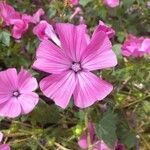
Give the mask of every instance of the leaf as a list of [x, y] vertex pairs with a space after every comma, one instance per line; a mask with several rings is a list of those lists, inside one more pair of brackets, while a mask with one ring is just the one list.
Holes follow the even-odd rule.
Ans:
[[80, 0], [80, 2], [79, 3], [84, 7], [90, 2], [92, 1], [90, 0]]
[[111, 147], [113, 147], [114, 146], [117, 139], [116, 132], [116, 127], [118, 120], [117, 115], [110, 111], [109, 111], [105, 113], [101, 120], [99, 120], [96, 124], [96, 132], [97, 136], [101, 139], [107, 144]]
[[44, 125], [50, 123], [56, 123], [58, 122], [60, 118], [60, 114], [58, 109], [57, 106], [53, 105], [49, 105], [45, 103], [45, 102], [41, 100], [41, 101], [38, 105], [38, 106], [31, 114], [31, 121], [37, 123], [41, 123], [39, 124]]
[[114, 46], [113, 44], [113, 49], [115, 53], [116, 54], [118, 59], [122, 59], [123, 58], [121, 52], [121, 46], [123, 45], [119, 44], [115, 44]]
[[11, 36], [9, 32], [3, 31], [1, 32], [0, 33], [0, 40], [4, 45], [9, 46], [10, 44], [10, 36]]

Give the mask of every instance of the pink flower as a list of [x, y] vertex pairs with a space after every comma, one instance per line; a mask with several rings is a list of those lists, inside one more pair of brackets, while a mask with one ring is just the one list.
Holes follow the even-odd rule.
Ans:
[[43, 40], [39, 46], [36, 55], [37, 60], [34, 62], [33, 67], [42, 71], [47, 72], [52, 74], [40, 81], [40, 87], [43, 93], [48, 97], [54, 100], [57, 105], [63, 108], [66, 108], [69, 102], [72, 95], [74, 96], [74, 101], [75, 105], [81, 108], [84, 108], [89, 106], [96, 102], [96, 101], [104, 99], [113, 89], [112, 85], [94, 75], [91, 71], [115, 66], [117, 64], [116, 55], [112, 50], [112, 46], [110, 41], [107, 36], [104, 32], [98, 32], [90, 42], [89, 44], [87, 43], [86, 26], [82, 25], [75, 26], [71, 24], [67, 23], [60, 23], [56, 25], [56, 30], [61, 42], [61, 47], [59, 47], [52, 42], [47, 40]]
[[71, 0], [71, 4], [73, 5], [77, 5], [79, 2], [79, 0]]
[[[0, 150], [10, 150], [10, 146], [7, 144], [0, 144]], [[0, 131], [0, 142], [2, 142], [3, 135]]]
[[16, 19], [20, 18], [20, 14], [16, 11], [15, 10], [13, 7], [9, 5], [4, 2], [0, 2], [0, 19], [1, 17], [4, 22], [6, 26], [7, 24], [7, 26], [10, 25], [10, 20], [12, 19]]
[[60, 42], [58, 38], [55, 33], [53, 28], [52, 25], [51, 25], [46, 21], [42, 20], [38, 25], [33, 28], [33, 33], [41, 40], [52, 39], [56, 44], [60, 46]]
[[113, 8], [119, 6], [119, 0], [104, 0], [104, 4], [108, 6], [109, 7]]
[[36, 24], [36, 23], [40, 22], [40, 17], [45, 14], [44, 10], [42, 8], [38, 9], [38, 11], [34, 14], [33, 15], [31, 21], [31, 22]]
[[[93, 145], [93, 150], [111, 150], [104, 142], [103, 140], [99, 140], [96, 136], [93, 124], [92, 122], [89, 122], [88, 127], [88, 131], [90, 135], [91, 144]], [[87, 139], [88, 138], [86, 133], [85, 132], [82, 136], [81, 134], [80, 140], [79, 138], [78, 145], [81, 147], [79, 148], [86, 149], [88, 148], [88, 144]]]
[[22, 18], [18, 19], [12, 19], [10, 20], [10, 24], [13, 25], [12, 34], [12, 36], [16, 39], [20, 39], [24, 33], [28, 30], [29, 24], [29, 23], [31, 20], [31, 16], [26, 14], [24, 14], [23, 13]]
[[22, 114], [26, 114], [32, 111], [38, 102], [39, 99], [37, 94], [33, 92], [37, 87], [38, 86], [37, 83], [36, 79], [33, 77], [32, 77], [30, 73], [23, 69], [17, 74], [17, 72], [15, 68], [10, 68], [5, 71], [1, 71], [0, 74], [0, 84], [1, 82], [0, 91], [0, 116], [14, 118]]
[[105, 32], [108, 36], [110, 38], [111, 38], [115, 35], [115, 31], [110, 27], [103, 22], [101, 21], [99, 21], [99, 24], [96, 28], [95, 32], [93, 33], [93, 37], [97, 32], [101, 31]]
[[122, 46], [122, 55], [129, 57], [131, 56], [134, 57], [141, 57], [145, 55], [143, 54], [147, 54], [150, 53], [150, 39], [146, 38], [145, 40], [144, 37], [141, 37], [139, 38], [132, 35], [128, 35], [127, 39], [126, 40]]

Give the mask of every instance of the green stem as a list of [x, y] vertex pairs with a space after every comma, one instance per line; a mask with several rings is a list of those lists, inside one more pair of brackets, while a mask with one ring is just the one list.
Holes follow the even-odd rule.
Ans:
[[90, 110], [86, 109], [85, 114], [85, 124], [87, 131], [87, 140], [88, 150], [92, 150], [93, 149], [92, 146], [90, 134], [88, 127], [89, 122], [88, 117], [88, 111]]

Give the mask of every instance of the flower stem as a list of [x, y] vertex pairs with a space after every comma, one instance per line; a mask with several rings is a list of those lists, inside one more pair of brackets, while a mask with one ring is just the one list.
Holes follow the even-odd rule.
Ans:
[[92, 146], [90, 134], [88, 127], [89, 122], [88, 115], [89, 110], [87, 109], [86, 108], [85, 115], [85, 124], [87, 131], [87, 140], [88, 150], [92, 150]]

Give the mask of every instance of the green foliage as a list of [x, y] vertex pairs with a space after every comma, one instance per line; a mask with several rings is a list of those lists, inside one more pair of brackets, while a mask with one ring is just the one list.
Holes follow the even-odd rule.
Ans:
[[5, 46], [9, 46], [10, 44], [10, 36], [11, 34], [7, 31], [0, 31], [0, 42], [4, 44]]
[[[108, 97], [92, 106], [90, 108], [88, 119], [93, 121], [95, 126], [97, 136], [111, 147], [117, 142], [124, 144], [126, 149], [129, 150], [135, 149], [137, 141], [136, 135], [140, 136], [140, 150], [146, 150], [150, 149], [149, 144], [149, 132], [150, 122], [149, 124], [150, 104], [149, 100], [150, 98], [149, 90], [150, 76], [149, 72], [150, 68], [150, 59], [148, 55], [141, 58], [126, 58], [121, 55], [121, 46], [129, 33], [138, 36], [148, 37], [150, 34], [150, 27], [149, 18], [150, 10], [147, 5], [147, 0], [120, 0], [120, 6], [115, 8], [110, 8], [104, 5], [101, 0], [80, 0], [77, 6], [65, 5], [63, 0], [25, 0], [27, 1], [12, 0], [6, 1], [11, 4], [15, 9], [23, 13], [32, 14], [37, 11], [38, 8], [43, 8], [45, 12], [45, 16], [42, 16], [42, 20], [46, 20], [52, 24], [59, 22], [70, 22], [76, 24], [80, 24], [80, 17], [82, 16], [89, 30], [88, 32], [91, 36], [94, 29], [98, 24], [99, 20], [103, 21], [114, 29], [116, 33], [115, 37], [111, 39], [113, 45], [113, 49], [117, 56], [118, 64], [115, 68], [97, 71], [99, 76], [112, 84], [114, 88], [112, 92]], [[37, 92], [40, 96], [40, 101], [34, 111], [27, 115], [12, 119], [4, 118], [0, 117], [0, 128], [4, 134], [5, 141], [10, 143], [12, 149], [17, 150], [51, 150], [67, 148], [73, 150], [80, 150], [77, 142], [81, 134], [86, 131], [87, 128], [85, 124], [85, 110], [75, 107], [72, 100], [66, 110], [62, 110], [45, 97], [44, 98], [38, 88]], [[12, 27], [2, 27], [2, 21], [0, 18], [0, 70], [4, 70], [10, 67], [16, 67], [18, 70], [23, 67], [31, 71], [33, 76], [35, 76], [39, 82], [44, 75], [42, 73], [32, 70], [31, 67], [35, 58], [35, 53], [39, 43], [37, 37], [33, 35], [32, 30], [34, 25], [30, 25], [28, 32], [24, 34], [20, 40], [16, 40], [10, 36]], [[70, 20], [70, 16], [78, 6], [83, 10], [80, 13], [76, 15], [74, 19]]]
[[99, 117], [99, 121], [96, 124], [96, 132], [99, 138], [103, 140], [104, 140], [104, 142], [108, 144], [110, 147], [114, 147], [115, 143], [117, 140], [116, 130], [116, 126], [118, 121], [118, 119], [117, 115], [112, 112], [113, 111], [109, 111], [105, 113], [104, 114], [101, 120]]
[[37, 108], [32, 112], [30, 116], [32, 118], [30, 118], [32, 123], [34, 124], [41, 123], [39, 124], [43, 126], [50, 123], [56, 123], [58, 122], [60, 118], [60, 114], [59, 112], [60, 112], [56, 105], [49, 105], [45, 103], [45, 102], [41, 100], [41, 102], [39, 103]]

